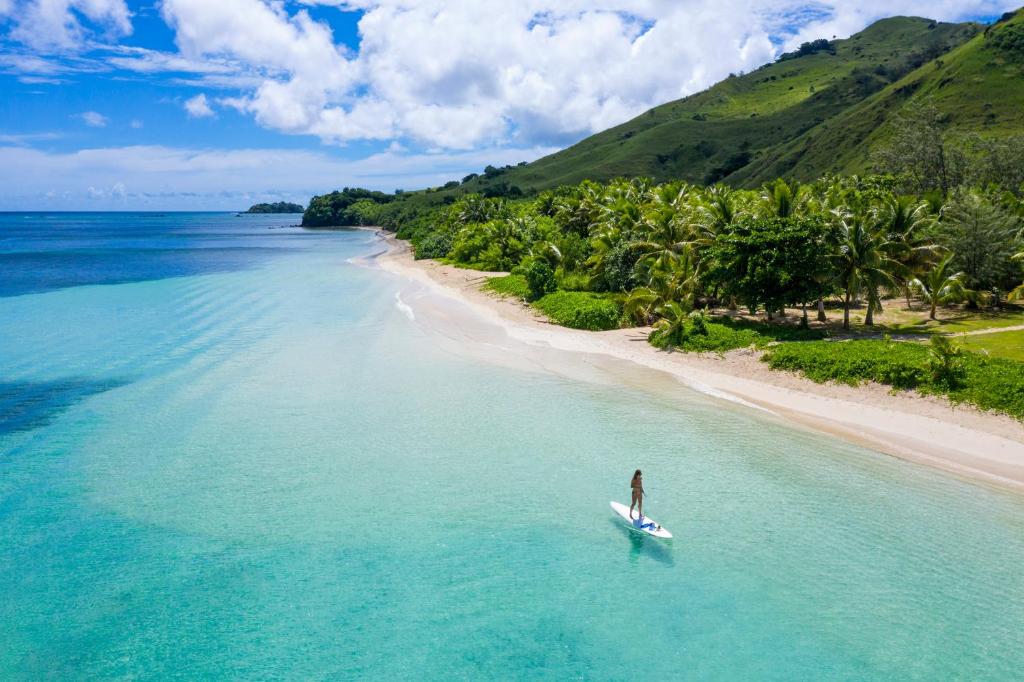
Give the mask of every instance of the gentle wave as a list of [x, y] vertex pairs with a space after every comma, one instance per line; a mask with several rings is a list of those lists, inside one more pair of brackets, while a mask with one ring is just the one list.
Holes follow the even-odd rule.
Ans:
[[409, 320], [414, 321], [415, 319], [415, 314], [411, 307], [403, 301], [400, 292], [396, 292], [395, 297], [395, 307], [402, 312]]

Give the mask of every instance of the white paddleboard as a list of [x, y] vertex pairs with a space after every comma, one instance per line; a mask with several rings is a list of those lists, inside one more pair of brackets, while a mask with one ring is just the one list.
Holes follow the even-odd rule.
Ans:
[[673, 537], [669, 531], [663, 528], [655, 521], [649, 517], [644, 517], [642, 521], [637, 517], [637, 513], [634, 508], [633, 518], [630, 517], [630, 512], [629, 507], [618, 502], [612, 501], [610, 506], [632, 529], [658, 538], [669, 539]]

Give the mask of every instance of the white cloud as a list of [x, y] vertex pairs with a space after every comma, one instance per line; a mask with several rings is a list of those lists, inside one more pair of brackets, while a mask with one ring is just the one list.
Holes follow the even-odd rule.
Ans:
[[321, 152], [263, 149], [226, 150], [216, 149], [184, 149], [155, 146], [137, 146], [88, 149], [66, 153], [53, 153], [22, 146], [0, 147], [0, 167], [19, 169], [0, 185], [0, 209], [151, 208], [155, 210], [240, 209], [257, 200], [292, 200], [304, 203], [313, 195], [346, 186], [361, 186], [389, 191], [399, 188], [411, 189], [438, 185], [482, 169], [487, 164], [503, 165], [532, 160], [556, 150], [549, 148], [488, 148], [470, 152], [423, 154], [377, 153], [364, 159], [349, 161]]
[[1009, 2], [1002, 0], [933, 0], [925, 3], [920, 0], [887, 0], [883, 2], [843, 2], [839, 0], [828, 2], [829, 13], [825, 18], [811, 22], [802, 27], [789, 42], [789, 46], [796, 46], [801, 42], [819, 38], [846, 37], [881, 18], [889, 16], [919, 16], [944, 21], [965, 21], [981, 16], [996, 16], [1019, 7], [1019, 0]]
[[9, 35], [11, 39], [39, 50], [65, 50], [82, 46], [92, 31], [89, 26], [83, 25], [83, 18], [101, 31], [115, 37], [131, 34], [132, 29], [129, 11], [124, 0], [7, 0], [0, 7], [0, 15], [11, 17], [14, 25]]
[[181, 55], [132, 46], [112, 46], [107, 49], [116, 55], [107, 58], [106, 62], [112, 66], [142, 73], [180, 72], [206, 74], [232, 74], [243, 68], [241, 64], [214, 59], [195, 60], [186, 58]]
[[136, 119], [130, 120], [130, 127], [137, 130], [143, 128], [144, 124], [142, 120]]
[[824, 0], [809, 5], [803, 0], [576, 0], [509, 0], [499, 3], [462, 0], [306, 0], [303, 4], [334, 5], [345, 11], [363, 10], [357, 54], [335, 44], [327, 26], [311, 19], [304, 9], [290, 14], [284, 4], [250, 0], [165, 0], [161, 12], [173, 28], [184, 60], [237, 64], [243, 77], [259, 76], [259, 84], [225, 101], [267, 127], [289, 133], [313, 134], [330, 143], [361, 139], [410, 139], [423, 145], [463, 150], [484, 144], [533, 143], [594, 132], [626, 120], [655, 105], [701, 90], [732, 72], [753, 69], [777, 55], [772, 38], [795, 42], [812, 37], [847, 35], [884, 16], [903, 13], [953, 20], [1007, 10], [1018, 0], [865, 1], [858, 3]]
[[55, 140], [61, 138], [60, 134], [52, 132], [45, 132], [42, 133], [6, 134], [0, 134], [0, 144], [24, 145], [33, 143], [34, 142]]
[[216, 114], [209, 105], [205, 94], [201, 93], [185, 101], [184, 107], [189, 116], [193, 118], [199, 118], [211, 117]]
[[[951, 20], [1002, 13], [1021, 0], [813, 0], [502, 0], [216, 0], [162, 0], [158, 11], [174, 32], [177, 53], [96, 42], [96, 36], [116, 37], [131, 32], [130, 14], [123, 0], [0, 0], [10, 18], [10, 37], [36, 49], [34, 53], [0, 55], [0, 65], [22, 78], [51, 79], [77, 71], [130, 70], [140, 74], [175, 74], [172, 83], [221, 90], [223, 97], [188, 100], [190, 116], [210, 116], [214, 101], [252, 116], [261, 126], [290, 134], [315, 135], [327, 143], [343, 144], [355, 140], [395, 140], [410, 147], [462, 150], [484, 146], [556, 144], [613, 126], [653, 106], [701, 90], [732, 72], [750, 70], [775, 57], [780, 48], [813, 38], [849, 35], [881, 17], [902, 13]], [[340, 45], [326, 23], [314, 20], [302, 5], [323, 5], [360, 13], [358, 46]], [[73, 55], [75, 45], [89, 54]]]
[[80, 118], [90, 127], [105, 127], [109, 122], [107, 117], [95, 111], [87, 111], [80, 114]]

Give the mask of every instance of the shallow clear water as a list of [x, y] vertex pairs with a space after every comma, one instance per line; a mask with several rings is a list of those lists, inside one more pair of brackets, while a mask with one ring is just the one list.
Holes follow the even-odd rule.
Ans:
[[[537, 678], [1006, 679], [1024, 670], [1024, 499], [778, 424], [773, 418], [690, 392], [668, 381], [623, 381], [576, 358], [522, 348], [491, 330], [499, 362], [464, 348], [465, 339], [425, 323], [427, 297], [397, 277], [351, 262], [381, 248], [366, 232], [309, 233], [289, 228], [292, 216], [168, 215], [6, 215], [0, 215], [0, 598], [0, 677]], [[671, 544], [636, 536], [614, 522], [607, 501], [627, 498], [629, 475], [638, 466], [646, 471], [650, 512], [677, 535]], [[459, 315], [456, 304], [433, 303], [433, 314]]]

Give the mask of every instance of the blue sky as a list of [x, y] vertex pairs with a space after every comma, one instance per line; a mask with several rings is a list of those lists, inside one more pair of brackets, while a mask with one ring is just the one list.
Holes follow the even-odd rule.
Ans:
[[654, 105], [698, 91], [732, 72], [754, 69], [788, 47], [812, 37], [849, 35], [884, 15], [913, 14], [946, 20], [989, 19], [1013, 7], [997, 0], [859, 2], [732, 0], [509, 0], [502, 2], [459, 0], [160, 0], [152, 3], [109, 0], [0, 0], [0, 210], [237, 209], [259, 200], [307, 200], [312, 194], [351, 184], [387, 190], [435, 185], [492, 164], [531, 160], [636, 115]]

